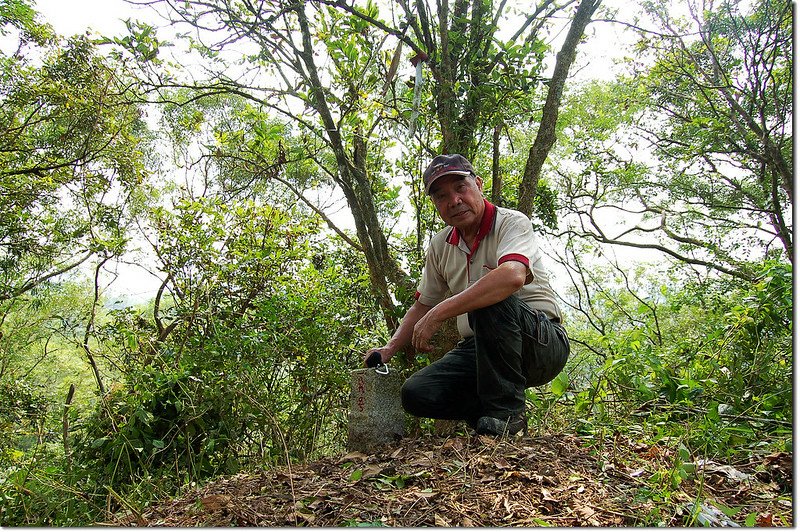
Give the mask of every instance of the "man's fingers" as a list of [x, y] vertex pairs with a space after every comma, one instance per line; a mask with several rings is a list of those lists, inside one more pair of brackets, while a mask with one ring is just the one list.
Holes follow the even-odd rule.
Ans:
[[426, 338], [424, 335], [415, 333], [412, 342], [412, 344], [417, 351], [427, 352], [432, 350], [432, 347], [429, 342], [429, 338]]
[[428, 352], [434, 348], [429, 344], [435, 330], [429, 330], [429, 323], [428, 316], [425, 316], [416, 324], [413, 330], [412, 341], [412, 345], [417, 351]]
[[373, 350], [368, 355], [365, 360], [365, 365], [368, 367], [376, 367], [383, 362], [383, 354], [378, 350]]

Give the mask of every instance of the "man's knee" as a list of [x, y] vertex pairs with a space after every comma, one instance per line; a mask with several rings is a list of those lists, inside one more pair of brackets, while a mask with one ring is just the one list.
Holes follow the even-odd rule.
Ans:
[[408, 413], [417, 417], [452, 419], [453, 413], [459, 411], [464, 401], [459, 401], [457, 396], [453, 394], [453, 388], [446, 383], [442, 383], [440, 379], [429, 379], [427, 375], [422, 375], [418, 372], [407, 379], [403, 384], [400, 391], [402, 408]]
[[564, 368], [570, 353], [570, 346], [567, 332], [562, 326], [554, 324], [546, 319], [541, 319], [537, 326], [536, 334], [530, 338], [529, 343], [534, 347], [525, 359], [527, 387], [540, 386], [553, 380]]

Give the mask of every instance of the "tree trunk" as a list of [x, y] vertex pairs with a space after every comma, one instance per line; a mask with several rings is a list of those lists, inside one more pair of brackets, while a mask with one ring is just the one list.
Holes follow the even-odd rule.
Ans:
[[389, 279], [397, 283], [408, 283], [408, 276], [404, 274], [396, 260], [390, 255], [386, 238], [382, 231], [368, 177], [366, 140], [358, 134], [353, 139], [352, 158], [348, 155], [343, 138], [327, 102], [324, 87], [318, 75], [318, 68], [314, 61], [314, 53], [308, 21], [302, 3], [296, 10], [302, 37], [303, 47], [298, 53], [305, 67], [308, 81], [312, 87], [312, 98], [315, 108], [324, 124], [329, 144], [334, 154], [338, 170], [333, 178], [342, 189], [355, 221], [357, 236], [366, 258], [372, 288], [377, 298], [389, 330], [394, 331], [399, 324], [389, 288]]
[[66, 470], [69, 476], [72, 470], [72, 453], [69, 441], [69, 412], [73, 399], [75, 391], [75, 385], [71, 383], [65, 400], [62, 415], [62, 437], [66, 466]]
[[542, 168], [549, 152], [555, 141], [555, 132], [559, 108], [565, 83], [571, 66], [575, 59], [577, 47], [592, 16], [603, 0], [582, 0], [578, 8], [563, 45], [556, 57], [556, 63], [553, 75], [550, 82], [541, 121], [534, 144], [531, 146], [519, 190], [519, 201], [517, 209], [528, 216], [532, 216], [533, 204]]
[[97, 309], [100, 303], [100, 295], [99, 278], [100, 272], [105, 263], [111, 258], [106, 255], [97, 265], [94, 272], [94, 295], [89, 318], [85, 326], [83, 341], [81, 345], [83, 349], [93, 373], [101, 398], [105, 396], [106, 391], [99, 368], [93, 355], [90, 345], [90, 339], [94, 329]]
[[498, 123], [495, 127], [493, 134], [492, 153], [492, 185], [491, 200], [495, 205], [502, 206], [502, 190], [503, 180], [500, 171], [500, 137], [503, 125], [502, 123]]

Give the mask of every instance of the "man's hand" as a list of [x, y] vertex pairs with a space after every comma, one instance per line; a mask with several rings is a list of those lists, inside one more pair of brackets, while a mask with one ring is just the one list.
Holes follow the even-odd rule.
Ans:
[[[414, 327], [418, 322], [422, 318], [433, 308], [416, 301], [409, 309], [406, 313], [400, 325], [394, 335], [385, 346], [368, 350], [364, 356], [364, 365], [367, 366], [367, 361], [372, 352], [376, 351], [380, 353], [382, 363], [386, 363], [399, 351], [412, 343], [412, 338], [414, 331]], [[431, 332], [427, 337], [428, 341], [433, 333], [440, 324], [440, 322]]]
[[379, 353], [380, 357], [380, 363], [386, 364], [392, 357], [394, 355], [387, 348], [385, 345], [384, 347], [375, 349], [370, 349], [364, 356], [364, 367], [370, 367], [369, 360], [373, 353]]
[[412, 345], [417, 351], [426, 352], [432, 351], [433, 346], [429, 343], [435, 332], [440, 328], [444, 320], [440, 319], [434, 307], [432, 311], [427, 312], [415, 325], [413, 330]]

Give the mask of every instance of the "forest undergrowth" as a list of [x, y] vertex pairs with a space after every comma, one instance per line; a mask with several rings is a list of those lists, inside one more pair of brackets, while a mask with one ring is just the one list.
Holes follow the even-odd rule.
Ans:
[[[208, 315], [209, 327], [189, 329], [179, 340], [191, 349], [168, 343], [153, 351], [149, 338], [158, 331], [132, 309], [109, 313], [105, 341], [125, 347], [115, 360], [126, 376], [112, 384], [103, 397], [78, 405], [22, 381], [4, 384], [0, 515], [5, 526], [85, 526], [97, 523], [200, 525], [205, 524], [422, 525], [683, 525], [728, 523], [790, 526], [793, 514], [791, 328], [791, 268], [771, 263], [753, 286], [689, 285], [644, 304], [622, 290], [596, 297], [597, 306], [609, 302], [609, 323], [619, 320], [610, 335], [583, 325], [576, 316], [569, 327], [573, 353], [566, 369], [550, 385], [528, 390], [530, 437], [514, 442], [496, 442], [452, 430], [445, 438], [431, 422], [416, 419], [407, 439], [372, 456], [348, 454], [345, 448], [350, 373], [371, 341], [349, 326], [359, 309], [329, 304], [344, 292], [331, 279], [345, 279], [336, 268], [306, 273], [310, 289], [303, 297], [282, 293], [263, 300], [259, 312], [224, 319], [224, 313], [194, 309], [201, 324]], [[401, 371], [407, 374], [427, 363], [427, 356], [417, 356]], [[72, 294], [49, 291], [41, 296], [52, 303]], [[622, 327], [620, 317], [637, 317], [636, 326]]]

